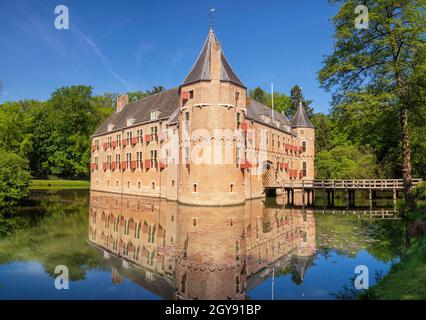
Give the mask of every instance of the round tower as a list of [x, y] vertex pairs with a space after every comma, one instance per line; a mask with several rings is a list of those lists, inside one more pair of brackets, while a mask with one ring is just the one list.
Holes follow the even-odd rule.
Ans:
[[303, 179], [310, 180], [314, 180], [315, 176], [315, 128], [308, 116], [303, 106], [302, 102], [300, 102], [295, 116], [291, 124], [292, 129], [294, 130], [297, 135], [300, 145], [303, 149], [300, 155], [300, 160], [299, 169], [303, 174]]
[[224, 55], [221, 46], [212, 28], [211, 28], [200, 54], [180, 88], [180, 113], [179, 117], [180, 157], [178, 202], [195, 205], [227, 205], [243, 203], [245, 199], [244, 188], [244, 171], [240, 169], [238, 163], [243, 157], [244, 152], [243, 147], [239, 147], [239, 140], [236, 133], [244, 119], [246, 108], [246, 88], [231, 67]]

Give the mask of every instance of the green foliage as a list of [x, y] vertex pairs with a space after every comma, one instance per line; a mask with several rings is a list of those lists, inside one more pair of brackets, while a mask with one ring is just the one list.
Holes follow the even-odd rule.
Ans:
[[15, 102], [6, 102], [0, 106], [0, 148], [17, 154], [29, 161], [30, 172], [33, 177], [45, 177], [52, 175], [70, 179], [85, 178], [89, 177], [90, 149], [90, 136], [98, 125], [114, 111], [115, 98], [114, 94], [105, 94], [101, 96], [92, 96], [92, 87], [84, 86], [72, 86], [57, 89], [48, 101], [42, 102], [31, 100], [26, 100]]
[[0, 265], [14, 261], [35, 261], [43, 264], [44, 270], [53, 277], [56, 265], [66, 265], [69, 269], [70, 277], [72, 281], [85, 279], [87, 270], [95, 268], [104, 269], [102, 257], [86, 243], [87, 239], [88, 201], [87, 191], [76, 190], [68, 191], [46, 191], [34, 193], [29, 203], [9, 210], [7, 214], [0, 214]]
[[361, 294], [360, 299], [382, 299], [401, 300], [426, 299], [426, 239], [424, 236], [422, 239], [416, 240], [410, 247], [407, 254], [400, 263], [394, 265], [389, 273], [375, 286], [364, 293]]
[[[369, 8], [369, 28], [357, 30], [354, 23], [357, 16], [353, 9], [361, 3], [355, 0], [337, 0], [331, 2], [341, 4], [337, 14], [333, 19], [335, 27], [335, 40], [333, 52], [324, 59], [323, 67], [318, 74], [322, 87], [333, 92], [333, 115], [339, 128], [352, 144], [373, 146], [375, 155], [386, 177], [401, 177], [404, 164], [405, 172], [409, 172], [410, 165], [409, 151], [411, 146], [412, 152], [413, 175], [424, 176], [426, 172], [425, 163], [426, 148], [424, 138], [426, 131], [425, 119], [426, 57], [426, 45], [424, 35], [426, 31], [426, 21], [425, 14], [426, 0], [369, 0], [362, 2]], [[408, 111], [409, 125], [404, 120]], [[411, 136], [411, 143], [408, 143], [408, 132]], [[406, 151], [401, 153], [403, 144]]]
[[375, 178], [379, 176], [379, 170], [376, 164], [375, 157], [369, 149], [364, 147], [359, 149], [355, 146], [351, 145], [340, 145], [328, 150], [324, 150], [319, 152], [316, 157], [316, 171], [317, 169], [316, 177], [320, 179], [360, 179]]
[[291, 107], [292, 107], [288, 114], [293, 117], [295, 116], [297, 109], [300, 103], [304, 106], [307, 114], [310, 118], [314, 114], [313, 109], [309, 106], [312, 102], [312, 100], [305, 100], [302, 93], [302, 89], [300, 86], [296, 85], [290, 90]]
[[0, 151], [0, 207], [8, 207], [16, 204], [27, 195], [29, 183], [31, 178], [28, 169], [28, 161], [25, 159], [14, 153], [1, 150]]
[[415, 186], [414, 190], [414, 194], [417, 201], [426, 201], [426, 181], [423, 182]]

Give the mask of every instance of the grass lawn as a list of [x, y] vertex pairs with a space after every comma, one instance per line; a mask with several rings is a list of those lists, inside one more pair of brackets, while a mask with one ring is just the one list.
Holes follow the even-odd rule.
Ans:
[[406, 259], [397, 264], [391, 269], [390, 273], [383, 278], [374, 288], [367, 292], [367, 298], [378, 299], [406, 300], [409, 299], [426, 299], [426, 237], [424, 237], [420, 240], [417, 240], [409, 249]]
[[90, 183], [89, 181], [75, 180], [65, 180], [56, 179], [52, 180], [32, 180], [31, 182], [30, 189], [80, 189], [89, 188]]

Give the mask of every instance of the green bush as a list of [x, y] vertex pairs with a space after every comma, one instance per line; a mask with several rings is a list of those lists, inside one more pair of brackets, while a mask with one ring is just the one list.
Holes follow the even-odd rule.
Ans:
[[9, 207], [16, 204], [27, 195], [31, 177], [28, 168], [28, 161], [25, 159], [14, 153], [0, 150], [0, 207]]
[[414, 195], [417, 201], [426, 201], [426, 182], [423, 182], [415, 186], [414, 191]]

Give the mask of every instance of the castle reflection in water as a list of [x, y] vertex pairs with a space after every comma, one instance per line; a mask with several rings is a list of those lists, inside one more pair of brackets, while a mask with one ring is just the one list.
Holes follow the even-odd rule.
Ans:
[[90, 201], [88, 238], [90, 243], [101, 252], [112, 270], [112, 283], [120, 283], [125, 277], [164, 299], [245, 299], [247, 291], [259, 285], [274, 274], [290, 267], [294, 282], [301, 283], [305, 272], [313, 261], [316, 248], [315, 222], [312, 210], [284, 208], [273, 199], [273, 203], [265, 203], [265, 199], [249, 201], [240, 206], [218, 207], [194, 207], [158, 199], [116, 195], [108, 193], [91, 192]]

